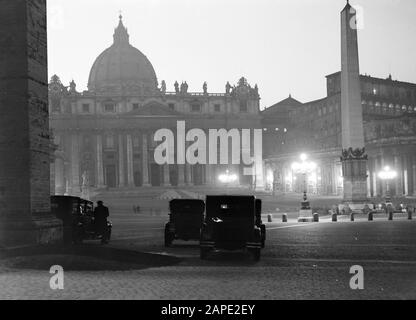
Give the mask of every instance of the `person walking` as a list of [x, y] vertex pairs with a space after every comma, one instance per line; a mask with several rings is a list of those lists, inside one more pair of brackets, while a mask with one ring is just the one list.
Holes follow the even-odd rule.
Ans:
[[94, 210], [94, 220], [96, 231], [96, 232], [102, 236], [102, 238], [101, 242], [104, 244], [108, 243], [108, 240], [107, 219], [109, 216], [109, 211], [108, 207], [104, 206], [103, 201], [97, 201], [97, 206]]

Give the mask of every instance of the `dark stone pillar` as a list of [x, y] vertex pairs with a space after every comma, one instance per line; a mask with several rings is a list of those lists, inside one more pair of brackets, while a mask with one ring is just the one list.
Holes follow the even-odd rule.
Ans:
[[53, 242], [61, 239], [62, 231], [60, 222], [50, 215], [50, 151], [48, 117], [47, 57], [46, 14], [46, 0], [0, 0], [0, 189], [0, 246], [9, 246]]

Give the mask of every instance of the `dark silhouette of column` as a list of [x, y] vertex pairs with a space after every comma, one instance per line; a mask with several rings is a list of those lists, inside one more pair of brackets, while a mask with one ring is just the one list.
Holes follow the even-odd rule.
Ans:
[[62, 238], [62, 227], [60, 221], [51, 215], [50, 204], [50, 137], [48, 121], [47, 47], [46, 20], [46, 0], [1, 0], [0, 5], [0, 246], [8, 246], [55, 242]]

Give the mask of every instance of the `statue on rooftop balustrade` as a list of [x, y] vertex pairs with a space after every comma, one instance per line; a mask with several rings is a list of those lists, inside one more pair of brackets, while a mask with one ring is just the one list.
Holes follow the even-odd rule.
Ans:
[[166, 93], [166, 82], [163, 80], [162, 79], [161, 86], [161, 91], [162, 93]]
[[226, 94], [230, 94], [231, 86], [229, 82], [227, 80], [226, 87]]

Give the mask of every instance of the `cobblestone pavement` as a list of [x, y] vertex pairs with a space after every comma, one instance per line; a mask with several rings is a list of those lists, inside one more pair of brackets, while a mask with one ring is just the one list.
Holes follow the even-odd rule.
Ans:
[[[26, 298], [31, 299], [416, 299], [416, 222], [404, 220], [387, 221], [383, 220], [346, 222], [332, 222], [325, 220], [318, 223], [268, 223], [266, 248], [262, 251], [262, 261], [254, 263], [249, 255], [241, 252], [227, 252], [215, 253], [206, 261], [200, 261], [197, 242], [176, 242], [173, 247], [165, 249], [163, 245], [163, 218], [153, 218], [121, 216], [114, 219], [114, 238], [110, 247], [151, 253], [156, 255], [180, 257], [180, 262], [172, 265], [135, 267], [116, 269], [113, 261], [110, 269], [104, 263], [99, 271], [78, 269], [65, 271], [64, 290], [50, 290], [49, 285], [50, 275], [48, 268], [30, 268], [30, 263], [23, 268], [12, 264], [17, 258], [0, 259], [0, 299]], [[352, 276], [349, 272], [351, 265], [361, 265], [364, 269], [364, 290], [350, 290], [349, 283]], [[37, 260], [36, 256], [27, 258]]]

